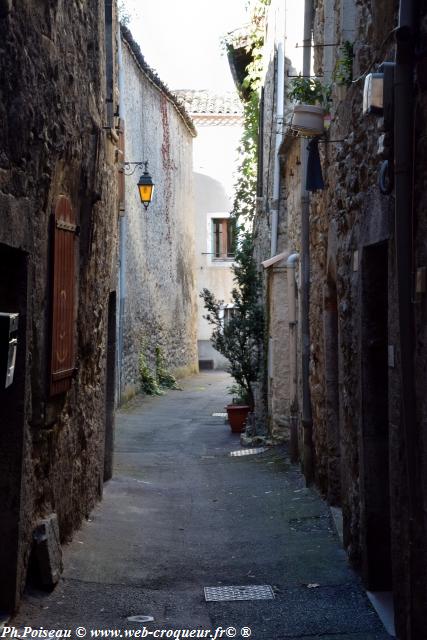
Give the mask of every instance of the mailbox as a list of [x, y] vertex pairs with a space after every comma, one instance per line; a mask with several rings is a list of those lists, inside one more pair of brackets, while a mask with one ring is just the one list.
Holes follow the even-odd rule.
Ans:
[[0, 312], [0, 389], [9, 387], [13, 382], [16, 358], [18, 339], [18, 328], [19, 314], [15, 313], [6, 313]]

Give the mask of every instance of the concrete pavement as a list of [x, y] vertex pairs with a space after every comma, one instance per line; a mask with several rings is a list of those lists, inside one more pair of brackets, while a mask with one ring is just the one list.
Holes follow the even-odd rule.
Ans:
[[[306, 489], [298, 468], [290, 465], [285, 450], [276, 447], [258, 455], [231, 457], [229, 452], [241, 449], [239, 439], [215, 412], [223, 412], [227, 399], [225, 388], [231, 381], [225, 373], [210, 372], [185, 380], [182, 391], [170, 391], [163, 397], [137, 399], [117, 415], [115, 476], [105, 487], [103, 500], [64, 552], [64, 577], [53, 593], [28, 592], [13, 625], [54, 629], [83, 627], [94, 629], [123, 630], [128, 629], [210, 629], [235, 627], [238, 639], [242, 628], [250, 627], [254, 640], [314, 640], [384, 640], [388, 638], [356, 575], [349, 569], [326, 503], [313, 491]], [[275, 599], [205, 603], [203, 587], [229, 585], [272, 585]], [[144, 624], [127, 620], [138, 615], [151, 616], [155, 620]]]

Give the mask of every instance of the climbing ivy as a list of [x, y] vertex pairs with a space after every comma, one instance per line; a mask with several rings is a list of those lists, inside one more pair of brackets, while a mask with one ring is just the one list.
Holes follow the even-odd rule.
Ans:
[[259, 114], [259, 92], [261, 84], [263, 63], [262, 58], [264, 39], [264, 31], [266, 12], [271, 0], [256, 0], [251, 3], [251, 20], [243, 36], [241, 31], [225, 39], [225, 45], [229, 52], [242, 47], [242, 41], [250, 58], [240, 92], [244, 100], [243, 132], [238, 151], [240, 159], [236, 176], [234, 188], [235, 195], [231, 215], [237, 230], [235, 244], [235, 259], [233, 267], [234, 285], [232, 292], [233, 312], [226, 324], [223, 318], [223, 302], [217, 299], [211, 291], [204, 289], [200, 295], [208, 312], [205, 317], [213, 327], [211, 340], [214, 347], [227, 358], [229, 371], [234, 378], [240, 391], [247, 399], [252, 409], [254, 404], [252, 384], [257, 381], [260, 367], [260, 356], [264, 330], [263, 308], [261, 302], [261, 279], [254, 256], [253, 232], [251, 228], [256, 209], [258, 140]]
[[349, 41], [345, 41], [341, 46], [339, 52], [339, 57], [336, 63], [333, 76], [334, 81], [339, 85], [350, 86], [353, 79], [353, 57], [354, 59], [353, 44]]
[[240, 29], [237, 35], [232, 34], [224, 39], [226, 49], [231, 53], [243, 41], [246, 51], [250, 56], [250, 61], [246, 68], [246, 75], [242, 83], [242, 96], [244, 96], [243, 133], [238, 149], [239, 162], [235, 179], [232, 215], [236, 221], [252, 221], [255, 214], [256, 204], [257, 170], [259, 114], [259, 95], [261, 84], [263, 65], [263, 52], [266, 10], [271, 0], [255, 0], [251, 5], [251, 16], [249, 24], [245, 29], [244, 34]]
[[167, 368], [166, 362], [166, 358], [163, 349], [158, 344], [155, 349], [156, 359], [156, 369], [157, 381], [158, 385], [162, 388], [166, 388], [178, 390], [180, 388], [177, 383], [176, 379], [170, 372]]
[[163, 348], [157, 344], [155, 348], [155, 372], [149, 366], [146, 355], [147, 347], [147, 343], [144, 339], [141, 344], [141, 350], [139, 356], [139, 373], [141, 389], [146, 395], [162, 395], [164, 389], [180, 389], [175, 378], [170, 372], [167, 367]]

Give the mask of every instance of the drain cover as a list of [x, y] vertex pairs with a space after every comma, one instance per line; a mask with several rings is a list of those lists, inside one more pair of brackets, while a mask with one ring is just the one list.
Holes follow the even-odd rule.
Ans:
[[216, 412], [211, 414], [213, 415], [211, 416], [216, 417], [226, 417], [227, 415], [227, 413], [221, 412]]
[[236, 586], [214, 587], [204, 587], [205, 598], [206, 602], [215, 601], [255, 600], [275, 599], [274, 593], [272, 587], [268, 585], [251, 585], [247, 586]]
[[266, 447], [259, 447], [257, 448], [245, 449], [233, 451], [228, 455], [232, 456], [245, 456], [258, 454], [266, 451], [269, 449]]

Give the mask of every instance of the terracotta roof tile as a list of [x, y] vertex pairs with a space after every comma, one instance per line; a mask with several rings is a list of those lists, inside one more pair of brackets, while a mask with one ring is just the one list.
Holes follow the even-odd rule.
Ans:
[[187, 112], [192, 115], [211, 115], [242, 116], [243, 110], [242, 104], [237, 93], [233, 92], [227, 92], [223, 94], [219, 94], [206, 90], [175, 90], [174, 94], [180, 101], [184, 105]]

